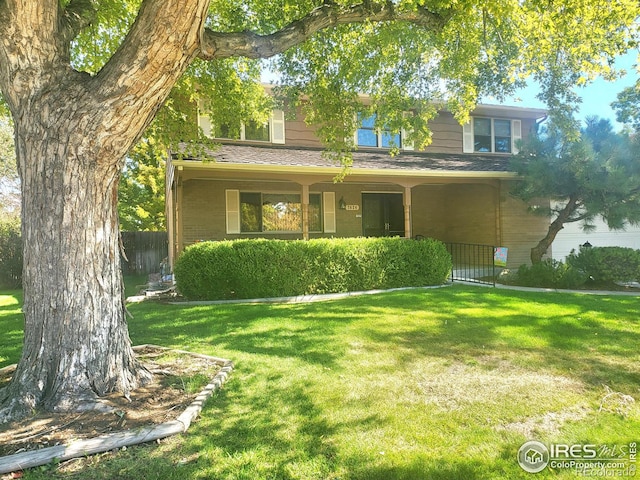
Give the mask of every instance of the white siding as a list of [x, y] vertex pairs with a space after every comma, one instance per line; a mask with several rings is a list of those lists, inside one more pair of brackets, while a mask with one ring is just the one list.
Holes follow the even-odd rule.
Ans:
[[594, 247], [612, 246], [629, 247], [636, 249], [640, 249], [640, 226], [630, 226], [624, 231], [611, 231], [603, 220], [596, 221], [596, 230], [588, 233], [582, 231], [580, 222], [565, 224], [564, 228], [559, 232], [552, 245], [552, 255], [554, 259], [564, 261], [566, 257], [570, 253], [572, 249], [578, 250], [581, 245], [588, 241]]

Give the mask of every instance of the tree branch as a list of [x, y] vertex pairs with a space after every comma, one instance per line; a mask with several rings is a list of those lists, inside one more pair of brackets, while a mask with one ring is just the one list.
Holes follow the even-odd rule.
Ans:
[[255, 59], [272, 57], [290, 48], [303, 42], [319, 31], [341, 24], [370, 22], [399, 21], [415, 24], [434, 31], [441, 30], [452, 14], [448, 12], [444, 14], [432, 12], [421, 6], [416, 11], [398, 11], [391, 1], [384, 4], [367, 2], [345, 8], [328, 2], [314, 9], [306, 16], [289, 24], [280, 30], [271, 34], [261, 35], [251, 32], [215, 32], [209, 29], [205, 29], [199, 59], [209, 60], [239, 56]]
[[101, 122], [101, 128], [109, 132], [119, 145], [109, 145], [114, 150], [126, 150], [136, 141], [167, 97], [178, 78], [182, 75], [199, 51], [200, 40], [210, 0], [143, 0], [137, 18], [122, 44], [99, 73], [90, 79], [87, 85], [101, 113], [96, 119]]
[[65, 43], [71, 42], [83, 29], [87, 27], [96, 20], [98, 11], [98, 3], [94, 0], [72, 0], [62, 13], [61, 18], [62, 27], [61, 32]]
[[18, 108], [19, 99], [24, 98], [24, 92], [29, 90], [30, 86], [52, 72], [40, 67], [59, 56], [57, 37], [58, 26], [56, 21], [58, 13], [58, 0], [42, 0], [35, 2], [27, 0], [0, 0], [0, 67], [0, 90], [14, 115]]

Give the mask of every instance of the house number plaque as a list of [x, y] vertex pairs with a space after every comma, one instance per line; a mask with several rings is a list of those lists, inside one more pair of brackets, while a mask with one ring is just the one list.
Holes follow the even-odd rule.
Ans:
[[358, 211], [359, 209], [359, 205], [355, 204], [357, 205], [346, 205], [346, 210], [349, 211]]

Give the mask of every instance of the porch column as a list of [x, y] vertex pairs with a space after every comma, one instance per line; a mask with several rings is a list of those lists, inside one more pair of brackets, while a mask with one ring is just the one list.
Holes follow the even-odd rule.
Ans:
[[302, 210], [302, 232], [303, 240], [309, 240], [309, 184], [302, 184], [302, 192], [301, 196]]
[[410, 186], [405, 186], [404, 193], [404, 222], [405, 238], [412, 238], [412, 233], [411, 210], [411, 204], [412, 190]]
[[[175, 231], [177, 251], [176, 254], [176, 258], [181, 254], [185, 247], [184, 242], [183, 231], [184, 233], [183, 224], [183, 190], [182, 179], [180, 175], [177, 180], [177, 192], [176, 223]], [[179, 166], [179, 170], [183, 169]]]

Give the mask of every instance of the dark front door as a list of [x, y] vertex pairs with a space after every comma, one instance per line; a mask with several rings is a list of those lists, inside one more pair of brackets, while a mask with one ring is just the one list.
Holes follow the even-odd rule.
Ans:
[[404, 236], [404, 218], [403, 195], [394, 193], [362, 193], [363, 217], [363, 236], [368, 237], [393, 236]]

